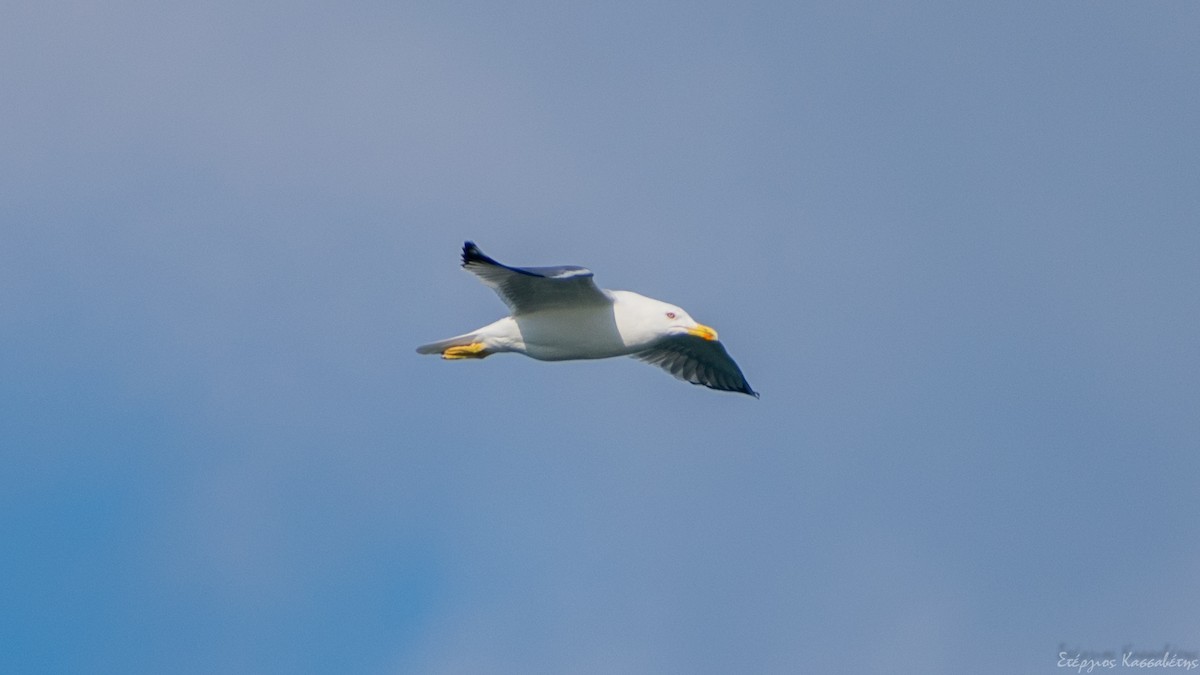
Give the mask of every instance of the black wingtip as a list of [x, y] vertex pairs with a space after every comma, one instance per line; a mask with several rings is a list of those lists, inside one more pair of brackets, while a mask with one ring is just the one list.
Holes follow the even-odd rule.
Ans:
[[750, 387], [748, 383], [744, 383], [743, 387], [739, 389], [729, 389], [731, 391], [752, 396], [756, 399], [760, 399], [761, 397], [759, 392], [755, 391]]
[[464, 242], [462, 253], [462, 265], [465, 266], [473, 262], [489, 264], [499, 264], [486, 255], [478, 248], [474, 242], [469, 240]]
[[701, 382], [693, 382], [692, 384], [703, 386], [716, 391], [721, 391], [738, 394], [743, 394], [751, 396], [759, 400], [761, 397], [760, 393], [749, 388], [748, 386], [743, 388], [731, 388], [715, 386]]

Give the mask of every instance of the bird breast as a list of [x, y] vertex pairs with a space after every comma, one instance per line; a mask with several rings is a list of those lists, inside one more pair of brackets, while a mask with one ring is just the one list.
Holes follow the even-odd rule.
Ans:
[[582, 309], [555, 309], [514, 316], [525, 344], [525, 353], [532, 358], [550, 361], [561, 360], [605, 358], [627, 354], [631, 351], [622, 336], [612, 306]]

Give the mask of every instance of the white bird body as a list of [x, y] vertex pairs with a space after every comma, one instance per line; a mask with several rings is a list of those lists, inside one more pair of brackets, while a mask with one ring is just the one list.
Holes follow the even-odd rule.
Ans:
[[659, 366], [681, 379], [715, 389], [739, 392], [757, 396], [718, 340], [716, 331], [698, 323], [680, 307], [629, 291], [602, 290], [594, 285], [591, 272], [582, 267], [516, 268], [503, 265], [484, 255], [472, 242], [464, 244], [462, 265], [494, 289], [511, 309], [512, 314], [469, 333], [418, 347], [418, 354], [440, 353], [446, 359], [483, 358], [495, 353], [515, 352], [543, 361], [598, 359], [629, 355]]
[[651, 346], [662, 337], [657, 318], [673, 310], [684, 331], [697, 325], [683, 310], [663, 302], [629, 291], [607, 291], [613, 298], [610, 312], [599, 311], [594, 307], [577, 308], [559, 307], [509, 316], [460, 337], [484, 344], [488, 352], [517, 352], [538, 360], [551, 361], [609, 358], [634, 354]]

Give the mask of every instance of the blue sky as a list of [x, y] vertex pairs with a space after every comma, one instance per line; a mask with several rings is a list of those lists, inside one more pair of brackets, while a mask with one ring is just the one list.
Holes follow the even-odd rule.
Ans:
[[[1196, 543], [1200, 434], [1200, 133], [1200, 12], [1193, 3], [1096, 2], [711, 4], [413, 3], [28, 3], [7, 8], [0, 26], [0, 425], [4, 470], [0, 475], [0, 626], [3, 672], [178, 673], [1057, 672], [1058, 651], [1200, 650], [1200, 544]], [[415, 355], [414, 347], [500, 318], [504, 305], [456, 263], [464, 238], [512, 265], [583, 264], [602, 284], [671, 301], [718, 330], [762, 400], [695, 388], [632, 360], [545, 364], [514, 356], [457, 364]]]

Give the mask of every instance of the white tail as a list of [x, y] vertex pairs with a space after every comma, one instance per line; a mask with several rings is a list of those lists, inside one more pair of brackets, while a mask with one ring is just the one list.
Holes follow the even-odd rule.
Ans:
[[469, 345], [478, 341], [477, 332], [470, 333], [419, 346], [416, 351], [420, 354], [440, 354], [449, 347]]

